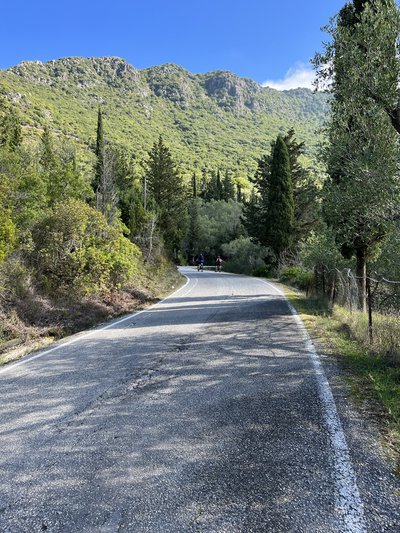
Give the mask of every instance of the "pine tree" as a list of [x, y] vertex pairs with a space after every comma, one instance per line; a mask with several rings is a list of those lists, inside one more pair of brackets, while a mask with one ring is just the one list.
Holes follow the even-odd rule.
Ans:
[[282, 252], [289, 248], [293, 242], [294, 218], [294, 208], [293, 191], [289, 155], [287, 147], [281, 135], [279, 135], [276, 141], [272, 156], [271, 165], [271, 171], [268, 198], [268, 208], [266, 220], [266, 233], [269, 244], [278, 258]]

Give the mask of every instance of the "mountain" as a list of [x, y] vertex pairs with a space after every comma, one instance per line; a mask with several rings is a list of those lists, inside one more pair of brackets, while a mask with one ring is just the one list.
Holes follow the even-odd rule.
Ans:
[[281, 91], [263, 87], [251, 79], [242, 78], [228, 71], [217, 71], [204, 74], [194, 74], [175, 64], [167, 64], [139, 70], [118, 57], [84, 58], [70, 57], [43, 63], [38, 61], [26, 62], [0, 72], [0, 92], [12, 99], [19, 108], [26, 136], [37, 136], [47, 121], [56, 134], [73, 139], [86, 154], [95, 140], [98, 105], [103, 109], [107, 136], [112, 140], [129, 148], [139, 160], [161, 133], [186, 172], [204, 167], [213, 168], [218, 166], [239, 171], [244, 174], [254, 170], [257, 157], [269, 148], [269, 142], [279, 134], [294, 126], [300, 140], [305, 140], [312, 155], [320, 137], [317, 133], [328, 111], [328, 96], [305, 89]]

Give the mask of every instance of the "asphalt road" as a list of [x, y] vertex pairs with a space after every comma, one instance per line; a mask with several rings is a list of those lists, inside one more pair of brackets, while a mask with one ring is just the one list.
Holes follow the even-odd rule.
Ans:
[[253, 278], [184, 269], [190, 281], [171, 297], [148, 310], [74, 337], [56, 348], [0, 370], [0, 532], [84, 532], [103, 533], [126, 532], [257, 532], [292, 533], [400, 531], [399, 502], [400, 484], [391, 471], [393, 465], [379, 443], [376, 428], [348, 398], [348, 391], [333, 362], [324, 358], [323, 367], [298, 318], [291, 311], [282, 295], [272, 286]]

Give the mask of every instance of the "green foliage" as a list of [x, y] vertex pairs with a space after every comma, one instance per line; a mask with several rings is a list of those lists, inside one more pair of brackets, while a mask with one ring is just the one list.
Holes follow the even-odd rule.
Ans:
[[244, 231], [241, 220], [243, 205], [233, 200], [227, 201], [229, 202], [213, 200], [206, 202], [200, 200], [198, 205], [199, 213], [198, 219], [199, 223], [199, 236], [196, 253], [202, 251], [206, 253], [206, 261], [210, 261], [213, 265], [214, 258], [222, 254], [222, 245], [238, 238], [243, 235]]
[[[289, 156], [292, 191], [289, 196], [293, 196], [294, 212], [288, 235], [290, 235], [291, 247], [297, 248], [302, 241], [306, 239], [312, 229], [318, 222], [320, 214], [317, 202], [317, 180], [305, 165], [305, 146], [303, 142], [298, 142], [295, 137], [295, 133], [292, 128], [283, 138]], [[271, 144], [271, 154], [264, 154], [258, 161], [258, 166], [254, 177], [250, 178], [254, 186], [250, 199], [246, 204], [244, 212], [244, 223], [249, 234], [260, 243], [271, 247], [276, 225], [274, 219], [276, 211], [280, 211], [276, 198], [273, 202], [271, 195], [271, 187], [273, 154], [276, 147], [276, 142]], [[273, 225], [269, 228], [269, 220]], [[278, 191], [283, 192], [278, 185]]]
[[241, 237], [221, 245], [223, 255], [227, 258], [224, 268], [229, 271], [240, 273], [251, 274], [255, 271], [265, 268], [265, 259], [271, 252], [270, 250], [253, 242], [249, 237]]
[[161, 133], [174, 153], [179, 153], [183, 174], [191, 175], [194, 169], [204, 167], [238, 170], [244, 175], [254, 173], [257, 157], [265, 150], [265, 146], [282, 131], [295, 124], [299, 137], [306, 142], [310, 152], [314, 152], [318, 142], [315, 132], [320, 126], [328, 109], [326, 95], [313, 93], [306, 89], [281, 92], [262, 87], [251, 80], [244, 80], [230, 73], [212, 73], [205, 75], [194, 75], [175, 65], [167, 65], [139, 71], [120, 58], [66, 58], [46, 63], [27, 62], [5, 71], [0, 71], [0, 89], [14, 99], [24, 127], [24, 134], [30, 138], [36, 136], [50, 116], [52, 127], [60, 136], [74, 139], [87, 160], [91, 161], [96, 142], [96, 120], [100, 101], [102, 116], [107, 125], [106, 129], [110, 144], [134, 148], [139, 160], [143, 158]]
[[[0, 220], [0, 264], [6, 258], [13, 249], [16, 243], [16, 229], [15, 225], [12, 220], [9, 212], [3, 208], [2, 212], [2, 216]], [[0, 210], [1, 208], [1, 202], [0, 204]]]
[[16, 150], [21, 144], [22, 140], [21, 125], [19, 116], [14, 105], [13, 107], [1, 93], [0, 95], [0, 147], [5, 147], [12, 151]]
[[186, 191], [178, 172], [176, 165], [169, 149], [164, 143], [161, 135], [159, 139], [154, 145], [152, 149], [149, 153], [149, 158], [146, 167], [149, 188], [154, 204], [155, 209], [158, 214], [158, 226], [159, 230], [163, 236], [166, 247], [172, 253], [174, 249], [180, 248], [180, 244], [185, 234], [187, 216], [186, 207]]
[[232, 178], [228, 170], [227, 172], [226, 170], [222, 185], [223, 189], [222, 198], [223, 200], [227, 201], [231, 199], [234, 200], [235, 198], [235, 186]]
[[295, 246], [304, 241], [319, 221], [321, 215], [317, 201], [319, 177], [315, 170], [311, 172], [310, 168], [306, 165], [304, 160], [306, 152], [305, 142], [298, 142], [295, 136], [295, 131], [292, 127], [284, 137], [284, 140], [288, 150], [290, 162], [291, 175], [293, 187], [293, 195], [295, 207], [293, 238]]
[[299, 266], [288, 266], [282, 268], [280, 273], [279, 280], [290, 284], [302, 290], [306, 290], [310, 288], [313, 280], [313, 275], [312, 271], [306, 270]]
[[394, 280], [400, 280], [400, 226], [399, 221], [391, 225], [390, 230], [388, 234], [381, 244], [379, 252], [376, 257], [371, 259], [370, 268], [371, 273], [374, 271], [382, 275], [383, 273], [386, 278]]
[[336, 245], [335, 236], [332, 229], [321, 224], [318, 229], [318, 232], [312, 232], [306, 241], [302, 243], [300, 250], [300, 261], [306, 268], [311, 269], [319, 265], [324, 265], [329, 270], [335, 268], [342, 269], [350, 265], [344, 261], [343, 257], [338, 250]]
[[201, 197], [207, 201], [216, 200], [216, 201], [228, 199], [229, 198], [225, 198], [224, 184], [222, 183], [220, 174], [220, 170], [212, 173], [211, 178], [205, 186], [202, 192]]
[[199, 217], [199, 213], [201, 202], [198, 198], [194, 197], [190, 203], [188, 209], [189, 219], [188, 230], [186, 240], [186, 246], [185, 246], [189, 262], [194, 260], [193, 259], [198, 253], [200, 249], [201, 229]]
[[124, 283], [128, 282], [138, 270], [140, 252], [138, 248], [123, 236], [123, 228], [109, 226], [106, 220], [100, 213], [79, 200], [70, 199], [65, 202], [56, 205], [47, 216], [37, 223], [33, 229], [33, 246], [30, 259], [35, 268], [39, 281], [44, 287], [53, 292], [66, 291], [74, 291], [88, 293], [119, 287]]
[[97, 131], [95, 152], [96, 158], [94, 177], [92, 185], [94, 191], [97, 192], [100, 185], [101, 179], [101, 175], [103, 167], [103, 158], [105, 141], [104, 136], [103, 125], [102, 114], [100, 106], [98, 110], [97, 127]]
[[400, 63], [398, 51], [398, 37], [400, 30], [400, 16], [395, 2], [391, 0], [378, 0], [374, 2], [360, 2], [349, 4], [327, 28], [332, 38], [323, 55], [317, 55], [315, 61], [321, 79], [332, 78], [330, 89], [333, 95], [331, 116], [327, 128], [329, 143], [325, 156], [329, 178], [323, 190], [323, 212], [325, 220], [334, 229], [336, 241], [344, 257], [349, 258], [355, 256], [361, 308], [366, 312], [366, 285], [367, 261], [376, 254], [380, 244], [390, 230], [391, 223], [400, 216], [400, 183], [398, 177], [399, 146], [395, 116], [399, 110], [398, 82], [400, 71]]
[[10, 196], [12, 192], [12, 188], [10, 180], [9, 180], [6, 175], [0, 173], [0, 210], [1, 214], [0, 221], [0, 263], [2, 263], [7, 256], [12, 250], [16, 243], [16, 228], [12, 218], [12, 209], [10, 203]]
[[293, 190], [289, 155], [287, 147], [281, 135], [277, 137], [272, 156], [268, 200], [268, 208], [266, 216], [266, 231], [269, 244], [277, 256], [290, 247], [293, 243], [294, 221], [294, 207]]

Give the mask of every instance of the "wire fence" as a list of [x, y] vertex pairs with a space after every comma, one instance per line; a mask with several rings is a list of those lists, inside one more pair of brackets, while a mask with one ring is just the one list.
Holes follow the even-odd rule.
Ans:
[[[362, 288], [362, 278], [357, 276], [349, 269], [340, 270], [336, 268], [330, 269], [323, 265], [318, 265], [314, 270], [313, 280], [308, 292], [314, 292], [328, 298], [332, 305], [337, 304], [347, 308], [351, 313], [357, 311], [364, 311], [363, 300], [361, 294], [365, 292]], [[368, 331], [371, 344], [374, 339], [374, 315], [388, 315], [400, 318], [400, 281], [390, 280], [375, 273], [373, 273], [366, 277], [365, 298], [368, 316]]]

